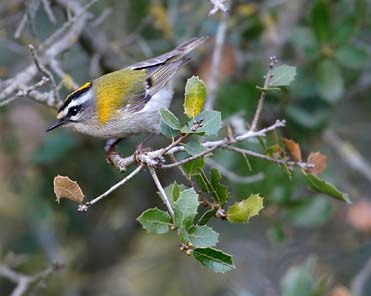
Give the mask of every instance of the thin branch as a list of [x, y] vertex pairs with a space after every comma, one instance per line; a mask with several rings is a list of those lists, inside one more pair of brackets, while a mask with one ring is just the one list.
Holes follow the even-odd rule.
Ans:
[[227, 150], [229, 150], [245, 155], [253, 156], [254, 157], [263, 159], [279, 164], [284, 164], [290, 167], [295, 166], [297, 166], [301, 168], [306, 170], [315, 167], [313, 166], [315, 165], [304, 162], [298, 162], [282, 159], [276, 159], [263, 154], [262, 154], [249, 150], [233, 146], [224, 145], [223, 148]]
[[114, 185], [105, 192], [99, 196], [88, 202], [84, 204], [80, 205], [79, 204], [78, 211], [82, 212], [86, 212], [89, 208], [91, 206], [98, 202], [102, 199], [106, 197], [111, 193], [117, 189], [122, 186], [128, 181], [136, 175], [142, 170], [144, 166], [143, 165], [139, 165], [136, 169], [119, 182]]
[[174, 211], [172, 206], [168, 198], [164, 189], [159, 180], [155, 170], [153, 167], [149, 167], [149, 170], [152, 177], [159, 191], [160, 195], [161, 198], [167, 207], [170, 214], [173, 219], [174, 217]]
[[210, 110], [214, 108], [217, 90], [218, 88], [218, 78], [220, 74], [220, 64], [222, 57], [222, 53], [224, 45], [226, 32], [227, 28], [227, 23], [229, 16], [228, 10], [223, 12], [222, 17], [217, 30], [214, 50], [213, 52], [211, 65], [209, 78], [207, 82], [208, 90], [208, 96], [207, 100], [205, 104], [205, 109]]
[[[259, 100], [257, 108], [251, 125], [250, 130], [253, 131], [257, 128], [257, 126], [263, 107], [266, 94], [266, 91], [262, 90]], [[274, 66], [277, 62], [277, 61], [276, 57], [271, 57], [269, 66], [268, 71], [264, 78], [265, 78], [263, 89], [267, 89], [269, 86], [269, 82], [272, 77], [272, 73]]]
[[340, 155], [342, 160], [348, 164], [351, 168], [359, 173], [363, 176], [369, 181], [371, 182], [371, 166], [370, 162], [363, 157], [357, 149], [348, 142], [341, 139], [333, 130], [329, 129], [325, 131], [323, 137], [324, 141], [336, 151]]
[[209, 158], [205, 160], [208, 165], [216, 168], [220, 171], [222, 175], [232, 182], [236, 183], [245, 184], [249, 184], [258, 182], [264, 179], [264, 175], [263, 173], [259, 173], [255, 175], [249, 176], [241, 176], [234, 173], [234, 172], [227, 169], [217, 162], [211, 158]]
[[63, 265], [57, 263], [52, 265], [46, 269], [34, 275], [26, 275], [15, 271], [9, 267], [4, 265], [0, 267], [0, 276], [5, 278], [16, 284], [15, 288], [9, 296], [21, 296], [28, 292], [32, 285], [36, 283], [40, 282], [44, 280], [51, 275], [51, 274]]

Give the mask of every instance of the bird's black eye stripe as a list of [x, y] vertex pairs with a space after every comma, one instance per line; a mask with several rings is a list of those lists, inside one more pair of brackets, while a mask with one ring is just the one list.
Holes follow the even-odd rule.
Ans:
[[66, 108], [71, 102], [73, 100], [77, 98], [86, 92], [91, 88], [92, 84], [92, 82], [89, 82], [84, 84], [67, 96], [66, 99], [63, 104], [58, 111], [59, 112], [60, 112]]

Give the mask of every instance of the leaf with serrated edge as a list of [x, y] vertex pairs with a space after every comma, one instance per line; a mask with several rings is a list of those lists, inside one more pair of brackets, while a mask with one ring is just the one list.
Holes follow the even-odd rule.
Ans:
[[308, 183], [311, 188], [312, 189], [318, 192], [326, 194], [337, 199], [345, 202], [350, 204], [351, 202], [347, 194], [340, 191], [334, 186], [315, 175], [311, 173], [307, 173], [303, 172], [304, 176], [305, 176]]
[[299, 144], [294, 141], [290, 139], [282, 138], [283, 144], [285, 145], [289, 152], [293, 160], [298, 162], [302, 160], [301, 154], [301, 150]]
[[[199, 114], [199, 115], [195, 117], [195, 119], [188, 122], [188, 125], [182, 128], [182, 132], [189, 133], [204, 133], [209, 136], [212, 135], [217, 135], [217, 134], [221, 127], [222, 122], [221, 119], [221, 113], [217, 111], [204, 111]], [[194, 121], [202, 121], [201, 126], [194, 131], [191, 130]]]
[[193, 118], [198, 115], [201, 111], [203, 107], [205, 101], [206, 95], [206, 87], [204, 82], [197, 77], [193, 76], [189, 79], [188, 79], [186, 84], [185, 91], [185, 96], [184, 109], [185, 113], [189, 118]]
[[227, 209], [227, 219], [229, 222], [242, 223], [247, 223], [251, 217], [258, 215], [259, 212], [264, 208], [263, 203], [263, 198], [258, 195], [260, 194], [252, 194], [246, 199], [235, 203]]
[[155, 234], [163, 234], [167, 232], [168, 232], [170, 223], [171, 221], [170, 215], [166, 212], [156, 208], [152, 208], [154, 209], [149, 209], [143, 212], [137, 219], [137, 220], [143, 227], [147, 232]]
[[60, 199], [65, 198], [69, 199], [78, 203], [80, 203], [83, 201], [84, 195], [81, 189], [76, 181], [72, 181], [69, 177], [65, 176], [62, 176], [58, 175], [58, 176], [54, 178], [54, 191], [57, 198], [57, 202], [60, 203]]
[[[178, 198], [180, 193], [180, 189], [179, 186], [175, 180], [174, 182], [170, 184], [164, 188], [166, 195], [166, 196], [170, 197], [170, 198], [173, 204]], [[158, 194], [160, 195], [159, 191]]]
[[197, 261], [198, 261], [207, 268], [212, 271], [220, 273], [224, 273], [233, 269], [236, 269], [231, 255], [225, 253], [220, 250], [212, 248], [197, 248], [193, 250], [193, 255]]
[[296, 74], [296, 67], [292, 66], [285, 65], [281, 65], [273, 68], [272, 73], [273, 77], [270, 79], [269, 83], [269, 87], [282, 86], [287, 86], [293, 81], [294, 81]]
[[174, 221], [175, 225], [179, 228], [183, 227], [187, 229], [191, 226], [195, 217], [197, 213], [197, 209], [199, 205], [198, 199], [198, 195], [195, 191], [193, 187], [185, 190], [181, 192], [178, 199], [175, 203], [174, 210]]
[[177, 130], [181, 129], [180, 128], [180, 124], [178, 118], [170, 111], [166, 109], [162, 109], [164, 110], [160, 110], [160, 115], [163, 122], [171, 128]]

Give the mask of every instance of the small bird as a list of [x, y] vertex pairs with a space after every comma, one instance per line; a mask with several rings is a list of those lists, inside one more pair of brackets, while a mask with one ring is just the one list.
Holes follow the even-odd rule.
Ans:
[[159, 129], [160, 116], [158, 110], [168, 108], [173, 96], [173, 90], [166, 85], [180, 68], [190, 61], [188, 53], [205, 41], [208, 37], [195, 37], [183, 43], [171, 51], [159, 56], [102, 76], [92, 81], [85, 83], [68, 95], [58, 111], [57, 121], [46, 130], [50, 131], [60, 126], [69, 127], [81, 133], [109, 140], [106, 145], [110, 150], [121, 139], [130, 135], [158, 133]]

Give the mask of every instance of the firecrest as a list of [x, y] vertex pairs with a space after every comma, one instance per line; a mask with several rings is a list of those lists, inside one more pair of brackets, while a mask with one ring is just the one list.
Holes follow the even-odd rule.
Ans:
[[205, 41], [207, 37], [191, 38], [169, 52], [152, 59], [147, 60], [105, 75], [84, 84], [67, 96], [57, 115], [57, 121], [46, 130], [50, 131], [60, 126], [70, 127], [78, 132], [105, 139], [118, 139], [135, 134], [146, 134], [159, 131], [159, 124], [160, 118], [158, 110], [169, 107], [174, 92], [166, 85], [181, 67], [190, 61], [188, 53]]

